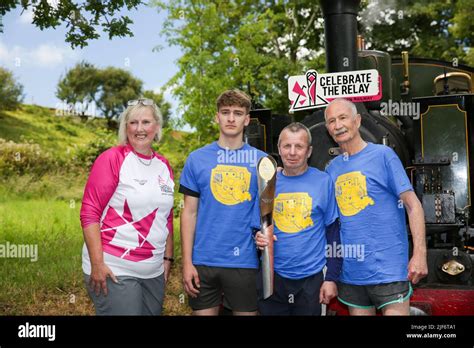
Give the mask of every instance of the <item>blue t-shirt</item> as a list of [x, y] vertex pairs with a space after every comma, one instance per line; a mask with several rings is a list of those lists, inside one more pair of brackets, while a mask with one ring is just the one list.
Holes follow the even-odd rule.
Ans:
[[274, 244], [274, 270], [282, 277], [293, 279], [301, 279], [315, 274], [321, 271], [326, 263], [326, 227], [333, 223], [337, 218], [337, 207], [334, 194], [334, 186], [329, 175], [315, 168], [309, 167], [305, 173], [297, 176], [286, 176], [279, 172], [277, 176], [273, 215], [274, 225], [274, 233], [278, 239]]
[[398, 281], [406, 281], [408, 273], [408, 241], [404, 206], [399, 197], [401, 193], [413, 189], [402, 164], [395, 152], [388, 146], [369, 143], [364, 149], [351, 156], [344, 154], [338, 156], [330, 163], [326, 170], [330, 175], [335, 184], [335, 190], [341, 224], [341, 241], [343, 245], [344, 257], [340, 280], [345, 283], [357, 285], [365, 285], [386, 283]]
[[180, 180], [180, 191], [186, 194], [186, 190], [190, 190], [191, 195], [199, 196], [199, 201], [192, 259], [194, 265], [235, 268], [258, 268], [258, 261], [255, 244], [252, 236], [254, 228], [259, 229], [260, 221], [258, 206], [258, 190], [256, 172], [256, 166], [260, 158], [267, 154], [247, 144], [236, 150], [227, 150], [219, 146], [217, 142], [213, 143], [197, 150], [190, 154], [183, 169]]

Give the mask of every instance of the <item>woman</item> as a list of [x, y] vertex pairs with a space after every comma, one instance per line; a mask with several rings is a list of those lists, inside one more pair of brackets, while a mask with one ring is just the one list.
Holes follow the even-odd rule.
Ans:
[[152, 143], [161, 139], [162, 115], [152, 100], [146, 99], [128, 101], [128, 106], [121, 117], [119, 129], [119, 146], [107, 150], [98, 157], [93, 166], [85, 189], [80, 216], [85, 240], [82, 257], [82, 265], [89, 295], [94, 303], [97, 315], [161, 315], [165, 284], [168, 278], [173, 257], [173, 173], [167, 160], [152, 150]]

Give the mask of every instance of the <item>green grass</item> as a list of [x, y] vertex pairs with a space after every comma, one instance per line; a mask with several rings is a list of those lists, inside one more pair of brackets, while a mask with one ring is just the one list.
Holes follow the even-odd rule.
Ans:
[[0, 112], [0, 138], [13, 141], [19, 143], [27, 141], [32, 141], [38, 144], [45, 150], [59, 156], [65, 156], [79, 146], [85, 146], [96, 138], [95, 130], [105, 127], [105, 120], [97, 119], [84, 122], [79, 117], [67, 116], [56, 116], [55, 111], [42, 107], [30, 105], [23, 105], [19, 110], [13, 111], [6, 111]]
[[[0, 203], [0, 244], [22, 244], [37, 245], [38, 255], [38, 260], [33, 263], [30, 259], [10, 258], [0, 258], [0, 312], [7, 314], [32, 314], [44, 311], [48, 312], [56, 307], [59, 296], [69, 301], [68, 297], [72, 295], [81, 297], [79, 286], [82, 281], [80, 269], [82, 238], [78, 217], [80, 206], [64, 201], [26, 200], [12, 200], [12, 201]], [[31, 308], [42, 304], [41, 310]], [[39, 295], [43, 303], [37, 303]], [[85, 314], [82, 309], [80, 313]]]
[[[0, 203], [0, 244], [37, 245], [38, 257], [37, 262], [32, 262], [30, 258], [0, 258], [0, 313], [7, 315], [87, 315], [95, 313], [84, 288], [81, 261], [83, 238], [79, 220], [80, 205], [69, 201], [35, 200], [12, 200]], [[164, 313], [170, 315], [180, 315], [189, 314], [190, 310], [182, 300], [182, 295], [180, 266], [181, 262], [179, 243], [178, 222], [175, 218], [175, 255], [177, 260], [167, 287]]]
[[87, 176], [86, 171], [78, 171], [76, 172], [69, 172], [63, 173], [59, 172], [46, 174], [40, 178], [34, 176], [26, 175], [6, 178], [0, 181], [0, 203], [7, 202], [13, 200], [44, 199], [48, 201], [52, 201], [61, 200], [69, 202], [74, 201], [80, 205]]

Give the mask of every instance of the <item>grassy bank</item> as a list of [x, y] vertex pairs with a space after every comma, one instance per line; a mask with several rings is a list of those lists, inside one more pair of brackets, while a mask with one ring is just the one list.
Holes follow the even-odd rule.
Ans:
[[[70, 201], [34, 199], [30, 200], [16, 200], [0, 203], [0, 244], [37, 245], [37, 261], [27, 258], [0, 258], [0, 313], [7, 315], [89, 315], [94, 313], [93, 308], [84, 288], [81, 265], [81, 254], [83, 239], [79, 221], [80, 204]], [[179, 234], [175, 232], [177, 262], [173, 270], [171, 280], [167, 287], [165, 307], [165, 315], [184, 315], [190, 312], [183, 298], [181, 284], [179, 245]]]

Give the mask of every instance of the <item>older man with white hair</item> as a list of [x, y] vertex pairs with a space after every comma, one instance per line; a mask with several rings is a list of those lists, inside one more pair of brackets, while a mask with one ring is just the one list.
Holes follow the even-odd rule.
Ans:
[[[348, 306], [351, 315], [374, 315], [377, 309], [381, 310], [383, 315], [409, 315], [409, 299], [412, 293], [411, 283], [415, 284], [427, 274], [424, 214], [421, 204], [413, 190], [404, 168], [396, 153], [390, 147], [364, 141], [360, 134], [361, 116], [352, 102], [344, 99], [335, 99], [326, 107], [325, 116], [327, 130], [340, 147], [342, 153], [329, 164], [326, 170], [331, 177], [334, 183], [341, 224], [341, 240], [344, 245], [364, 245], [364, 257], [345, 254], [338, 289], [338, 299]], [[409, 262], [405, 212], [406, 207], [413, 241], [413, 255]]]

